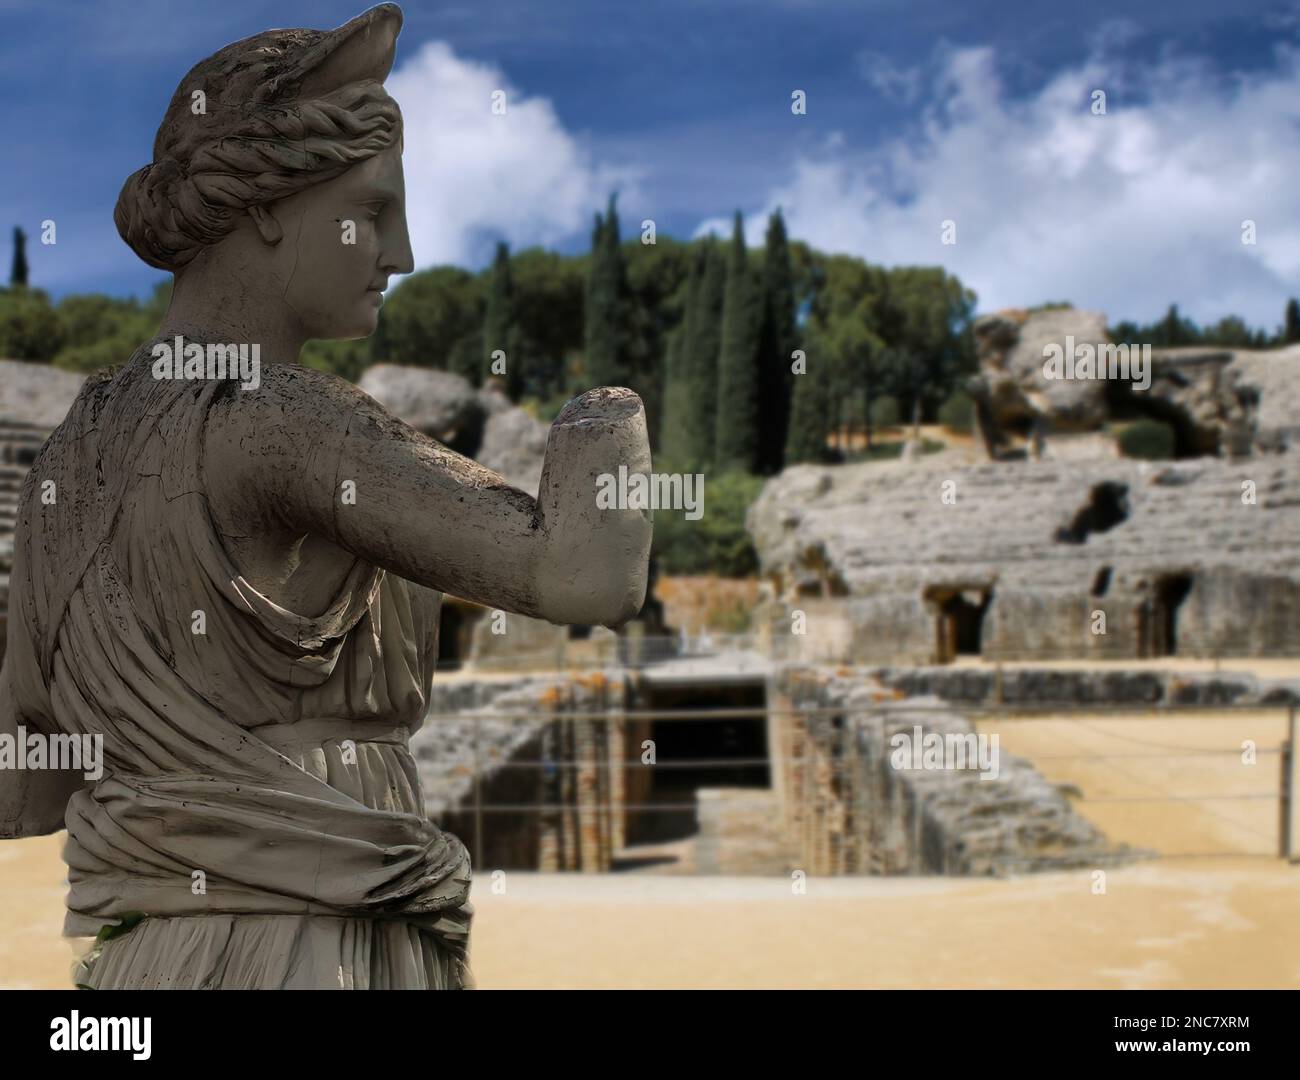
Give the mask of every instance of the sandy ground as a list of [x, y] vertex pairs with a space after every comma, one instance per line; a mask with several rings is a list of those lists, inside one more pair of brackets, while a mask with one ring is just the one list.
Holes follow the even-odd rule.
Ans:
[[[1281, 771], [1280, 748], [1285, 738], [1288, 714], [1280, 708], [1217, 713], [1075, 715], [1026, 719], [990, 719], [976, 723], [979, 732], [998, 735], [1000, 751], [1029, 759], [1047, 779], [1076, 788], [1075, 809], [1099, 827], [1110, 839], [1171, 856], [1248, 855], [1275, 856], [1279, 851]], [[1245, 742], [1253, 744], [1254, 764], [1242, 748]], [[1294, 880], [1300, 909], [1300, 866]]]
[[[1170, 860], [1109, 871], [1104, 894], [1096, 894], [1090, 872], [1071, 872], [1005, 880], [839, 878], [809, 881], [806, 894], [796, 895], [784, 879], [505, 873], [502, 892], [493, 893], [490, 874], [476, 879], [472, 960], [481, 988], [1082, 987], [1113, 988], [1300, 987], [1300, 868], [1274, 860]], [[73, 955], [71, 943], [58, 937], [63, 891], [58, 837], [0, 844], [0, 986], [66, 988]]]
[[[1027, 756], [1051, 780], [1078, 788], [1076, 808], [1115, 840], [1162, 852], [1165, 858], [1107, 870], [1102, 894], [1088, 869], [999, 880], [939, 878], [813, 878], [802, 895], [784, 878], [705, 877], [624, 872], [610, 875], [504, 873], [504, 892], [494, 893], [490, 870], [477, 869], [472, 947], [475, 974], [483, 988], [855, 987], [1206, 988], [1300, 988], [1300, 867], [1277, 859], [1279, 762], [1285, 710], [1259, 711], [981, 721], [980, 731], [999, 735], [1001, 751]], [[74, 944], [59, 936], [64, 892], [61, 836], [0, 843], [0, 987], [68, 987]], [[1242, 763], [1241, 740], [1256, 743], [1256, 765]]]
[[1283, 679], [1300, 678], [1300, 658], [1226, 658], [1219, 660], [1207, 658], [1162, 657], [1146, 659], [1097, 660], [1093, 659], [1071, 660], [1013, 661], [996, 664], [978, 657], [961, 656], [951, 666], [990, 669], [1000, 666], [1005, 669], [1076, 670], [1089, 670], [1195, 672], [1240, 672], [1268, 679]]

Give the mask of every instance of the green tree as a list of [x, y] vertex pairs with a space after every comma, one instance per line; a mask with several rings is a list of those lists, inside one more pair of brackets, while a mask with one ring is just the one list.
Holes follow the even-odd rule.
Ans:
[[758, 379], [758, 427], [757, 468], [761, 474], [772, 475], [782, 469], [789, 424], [793, 375], [791, 367], [796, 338], [793, 271], [782, 213], [778, 210], [770, 216], [766, 235], [762, 277], [761, 307], [757, 349]]
[[162, 314], [151, 306], [143, 306], [134, 298], [124, 300], [101, 294], [72, 294], [63, 298], [55, 309], [62, 331], [61, 347], [52, 360], [54, 365], [71, 370], [89, 372], [126, 363], [140, 345], [155, 334]]
[[655, 442], [663, 430], [668, 336], [681, 327], [685, 317], [685, 285], [694, 248], [665, 236], [657, 236], [654, 243], [646, 243], [644, 235], [639, 234], [622, 245], [628, 291], [623, 317], [625, 354], [629, 381], [624, 384], [637, 391], [644, 402], [649, 430]]
[[1282, 340], [1284, 344], [1292, 344], [1300, 342], [1300, 303], [1294, 298], [1290, 298], [1286, 304]]
[[485, 283], [482, 278], [457, 267], [440, 266], [410, 275], [397, 286], [385, 301], [375, 335], [370, 340], [370, 352], [374, 361], [456, 370], [475, 382], [479, 380], [482, 356], [481, 352], [470, 357], [459, 353], [460, 369], [452, 368], [451, 355], [457, 344], [468, 334], [481, 337], [485, 304]]
[[714, 236], [710, 235], [700, 243], [701, 261], [700, 278], [689, 315], [689, 327], [683, 343], [683, 368], [689, 389], [683, 422], [687, 437], [684, 459], [692, 472], [713, 465], [716, 448], [716, 434], [718, 418], [719, 361], [726, 280], [726, 260]]
[[305, 343], [298, 360], [303, 366], [328, 372], [352, 382], [357, 382], [371, 361], [369, 343], [367, 339], [353, 340], [311, 340]]
[[694, 333], [694, 322], [697, 315], [698, 299], [707, 252], [701, 247], [695, 253], [685, 286], [684, 317], [678, 329], [670, 335], [666, 355], [660, 437], [657, 450], [665, 459], [680, 465], [682, 472], [696, 472], [701, 464], [695, 455], [694, 434], [691, 428], [691, 397], [693, 390], [689, 365], [689, 345]]
[[11, 266], [10, 285], [14, 288], [25, 288], [28, 283], [28, 265], [25, 252], [26, 236], [20, 226], [13, 229], [13, 254]]
[[467, 332], [455, 341], [447, 357], [447, 370], [465, 378], [473, 384], [477, 384], [482, 373], [482, 360], [484, 353], [484, 342], [482, 328], [477, 328]]
[[590, 386], [627, 386], [631, 383], [624, 332], [623, 317], [627, 307], [628, 290], [625, 269], [619, 243], [619, 225], [616, 207], [616, 195], [611, 195], [605, 216], [596, 215], [586, 293], [584, 347], [585, 382]]
[[960, 433], [968, 433], [973, 429], [974, 419], [974, 405], [969, 395], [960, 390], [954, 392], [940, 407], [938, 417], [941, 424], [950, 430]]
[[1203, 335], [1206, 343], [1231, 348], [1251, 348], [1255, 346], [1256, 338], [1241, 318], [1234, 316], [1226, 316], [1213, 326], [1206, 328]]
[[900, 421], [900, 413], [896, 399], [890, 396], [882, 396], [875, 398], [871, 406], [871, 420], [874, 428], [887, 428], [896, 427]]
[[[815, 372], [823, 384], [819, 399], [826, 410], [825, 431], [836, 439], [855, 414], [864, 416], [872, 393], [876, 391], [884, 345], [876, 331], [881, 322], [880, 310], [884, 294], [884, 272], [850, 256], [817, 256], [810, 274], [811, 314], [805, 333], [816, 330], [817, 352]], [[814, 372], [812, 351], [808, 348], [809, 370]], [[816, 453], [825, 454], [824, 447], [818, 446]], [[801, 377], [795, 377], [797, 390]]]
[[581, 348], [584, 332], [585, 259], [568, 257], [535, 246], [511, 255], [515, 315], [528, 346], [528, 362], [524, 371], [523, 395], [548, 401], [568, 391], [585, 389], [569, 383], [566, 368], [566, 355]]
[[881, 390], [898, 398], [903, 420], [922, 420], [936, 416], [940, 404], [963, 385], [976, 366], [971, 326], [975, 296], [940, 267], [895, 267], [887, 272], [884, 298], [878, 310], [877, 334], [889, 345], [891, 358]]
[[123, 300], [98, 293], [66, 295], [56, 306], [56, 311], [63, 330], [64, 347], [90, 346], [124, 331], [138, 332], [142, 341], [151, 335], [157, 324], [141, 307], [139, 301], [133, 298]]
[[64, 333], [62, 325], [45, 291], [24, 287], [0, 290], [0, 357], [31, 361], [49, 361], [58, 353], [63, 343]]
[[483, 355], [481, 371], [484, 378], [494, 370], [494, 353], [499, 350], [504, 353], [505, 369], [504, 375], [507, 395], [513, 400], [518, 400], [525, 385], [530, 352], [517, 319], [515, 308], [515, 294], [508, 246], [502, 241], [497, 247], [494, 262], [489, 275], [483, 334]]
[[759, 432], [757, 349], [756, 289], [748, 262], [741, 213], [737, 211], [734, 218], [733, 235], [728, 255], [720, 348], [715, 465], [722, 470], [754, 471], [757, 461]]
[[703, 516], [697, 521], [688, 520], [679, 511], [656, 512], [652, 552], [663, 571], [675, 574], [716, 574], [726, 577], [742, 577], [755, 573], [758, 564], [753, 542], [745, 524], [747, 510], [757, 497], [762, 485], [762, 478], [736, 473], [709, 478]]
[[824, 341], [814, 328], [805, 331], [803, 347], [806, 355], [806, 370], [793, 374], [793, 393], [785, 453], [785, 464], [818, 463], [826, 460], [828, 435], [830, 426], [829, 391], [832, 384], [828, 352]]
[[1194, 323], [1180, 316], [1176, 304], [1171, 304], [1162, 320], [1152, 327], [1149, 336], [1153, 345], [1163, 347], [1174, 347], [1198, 344], [1200, 340], [1200, 334]]

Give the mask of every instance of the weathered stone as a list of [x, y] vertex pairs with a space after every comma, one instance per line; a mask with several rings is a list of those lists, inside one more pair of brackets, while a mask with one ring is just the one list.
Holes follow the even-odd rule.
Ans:
[[[557, 871], [608, 871], [626, 832], [623, 762], [631, 752], [625, 744], [625, 724], [616, 719], [595, 720], [569, 714], [624, 709], [624, 682], [612, 672], [583, 677], [532, 676], [515, 679], [468, 680], [433, 692], [433, 713], [410, 741], [425, 794], [427, 812], [460, 835], [474, 838], [478, 867]], [[484, 832], [477, 836], [476, 779]]]
[[411, 426], [500, 473], [508, 482], [533, 495], [538, 490], [549, 427], [522, 408], [512, 404], [495, 381], [477, 391], [461, 376], [441, 370], [380, 363], [365, 370], [359, 384], [362, 389]]
[[63, 370], [44, 363], [33, 363], [11, 360], [0, 360], [0, 418], [17, 421], [50, 431], [62, 421], [85, 380], [84, 375]]
[[[1104, 315], [1067, 308], [1035, 312], [1008, 310], [980, 317], [974, 327], [980, 371], [968, 384], [975, 403], [978, 428], [991, 458], [1004, 455], [1015, 438], [1028, 438], [1049, 457], [1113, 456], [1113, 440], [1101, 437], [1068, 445], [1065, 437], [1098, 431], [1107, 420], [1160, 419], [1175, 428], [1177, 456], [1247, 454], [1256, 435], [1258, 410], [1267, 408], [1267, 422], [1260, 421], [1260, 430], [1290, 429], [1295, 409], [1278, 408], [1289, 396], [1282, 388], [1286, 362], [1260, 358], [1271, 354], [1204, 346], [1150, 350], [1150, 385], [1143, 388], [1139, 373], [1142, 342], [1115, 342], [1127, 347], [1128, 369], [1114, 378], [1047, 379], [1044, 370], [1044, 349], [1051, 344], [1098, 347], [1109, 343]], [[1266, 383], [1269, 393], [1262, 395], [1259, 383]]]
[[[497, 402], [488, 416], [482, 440], [474, 456], [483, 464], [504, 476], [510, 483], [531, 494], [538, 490], [548, 431], [547, 425], [537, 420], [524, 409], [512, 406], [502, 409]], [[499, 399], [502, 395], [492, 395]]]
[[1259, 395], [1254, 434], [1257, 448], [1268, 451], [1283, 450], [1289, 445], [1297, 445], [1297, 438], [1300, 434], [1300, 381], [1295, 377], [1300, 368], [1300, 345], [1293, 345], [1282, 349], [1272, 350], [1234, 350], [1232, 365], [1240, 384], [1255, 391]]
[[358, 385], [363, 390], [412, 427], [471, 457], [479, 447], [486, 415], [478, 395], [465, 377], [443, 370], [385, 363], [373, 365], [365, 370]]
[[994, 447], [1002, 445], [1006, 431], [1027, 435], [1038, 421], [1046, 421], [1052, 431], [1090, 431], [1100, 427], [1106, 416], [1105, 381], [1092, 379], [1049, 379], [1044, 375], [1045, 348], [1053, 343], [1066, 350], [1068, 335], [1076, 346], [1087, 344], [1095, 347], [1108, 341], [1104, 315], [1066, 307], [1036, 312], [1006, 311], [980, 317], [974, 326], [980, 372], [970, 386], [980, 414], [981, 431]]
[[1214, 455], [1231, 451], [1248, 452], [1259, 402], [1259, 391], [1243, 382], [1232, 350], [1199, 347], [1153, 350], [1151, 386], [1146, 391], [1117, 386], [1117, 408], [1131, 409], [1168, 423], [1175, 429], [1177, 456]]
[[1099, 706], [1145, 708], [1152, 706], [1270, 705], [1289, 702], [1298, 692], [1294, 680], [1261, 678], [1248, 673], [1089, 669], [1007, 668], [1000, 670], [945, 666], [864, 668], [863, 675], [904, 697], [932, 697], [952, 704], [974, 706]]
[[786, 773], [787, 797], [802, 846], [802, 863], [813, 873], [996, 875], [1121, 864], [1152, 854], [1108, 841], [1104, 834], [1074, 810], [1066, 793], [1039, 774], [1029, 762], [1004, 752], [997, 755], [996, 769], [919, 767], [915, 761], [895, 760], [896, 735], [955, 739], [969, 745], [974, 730], [968, 718], [938, 700], [919, 698], [881, 707], [873, 681], [862, 673], [835, 674], [823, 669], [791, 669], [784, 674], [783, 688], [796, 709], [844, 709], [839, 716], [811, 712], [795, 719], [791, 745], [806, 765]]
[[[809, 635], [843, 642], [839, 656], [875, 663], [942, 663], [961, 651], [1002, 659], [1069, 658], [1110, 659], [1158, 655], [1223, 656], [1294, 655], [1300, 627], [1300, 458], [1280, 453], [1237, 464], [1214, 458], [1166, 464], [1130, 461], [991, 463], [965, 468], [927, 462], [791, 468], [768, 482], [747, 516], [765, 578], [775, 592], [767, 615], [788, 629], [791, 609], [806, 610]], [[944, 640], [953, 631], [969, 640]]]

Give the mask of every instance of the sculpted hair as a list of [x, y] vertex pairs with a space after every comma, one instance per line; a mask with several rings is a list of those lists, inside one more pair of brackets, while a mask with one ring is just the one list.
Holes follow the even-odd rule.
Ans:
[[122, 188], [113, 214], [121, 238], [149, 265], [175, 272], [233, 229], [237, 214], [257, 205], [269, 203], [326, 180], [395, 144], [401, 136], [400, 108], [377, 81], [348, 84], [323, 96], [283, 105], [250, 106], [215, 138], [182, 160], [167, 154], [131, 175]]

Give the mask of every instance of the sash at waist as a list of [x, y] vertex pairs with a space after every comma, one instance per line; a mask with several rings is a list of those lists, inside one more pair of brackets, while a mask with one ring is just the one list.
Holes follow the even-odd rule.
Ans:
[[346, 718], [320, 717], [284, 724], [269, 724], [246, 730], [249, 735], [257, 738], [281, 753], [290, 756], [309, 748], [317, 748], [331, 741], [340, 742], [350, 740], [355, 743], [385, 743], [406, 746], [409, 739], [409, 728], [403, 723], [387, 719], [365, 720]]

